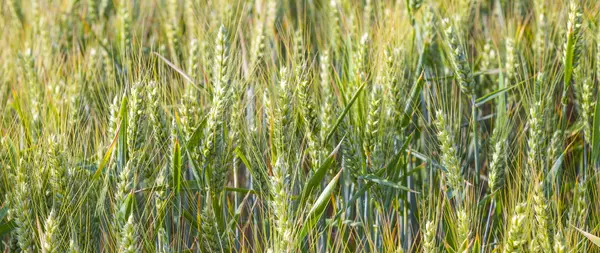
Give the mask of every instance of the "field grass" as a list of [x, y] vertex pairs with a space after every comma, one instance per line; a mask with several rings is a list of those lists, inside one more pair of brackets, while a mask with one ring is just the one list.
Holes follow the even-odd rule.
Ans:
[[600, 198], [600, 92], [600, 3], [592, 0], [148, 0], [4, 0], [0, 4], [0, 252], [422, 252], [600, 252]]

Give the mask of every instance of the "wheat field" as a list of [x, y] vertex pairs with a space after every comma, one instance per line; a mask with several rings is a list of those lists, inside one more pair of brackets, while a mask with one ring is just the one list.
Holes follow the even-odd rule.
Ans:
[[600, 3], [593, 0], [94, 0], [2, 0], [0, 6], [0, 252], [270, 252], [461, 252], [600, 252], [600, 118]]

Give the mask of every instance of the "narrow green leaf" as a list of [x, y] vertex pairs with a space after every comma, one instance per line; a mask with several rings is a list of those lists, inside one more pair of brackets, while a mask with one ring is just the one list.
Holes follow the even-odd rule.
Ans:
[[598, 237], [594, 235], [584, 231], [578, 228], [573, 226], [573, 227], [587, 238], [593, 243], [597, 246], [600, 247], [600, 237]]
[[98, 179], [102, 173], [103, 170], [106, 165], [109, 161], [111, 157], [113, 151], [117, 144], [118, 139], [120, 131], [120, 125], [118, 125], [116, 130], [116, 134], [111, 144], [106, 152], [103, 157], [103, 158], [97, 168], [92, 178], [94, 180]]
[[413, 131], [404, 141], [404, 142], [398, 151], [394, 156], [394, 159], [386, 165], [382, 171], [375, 174], [381, 176], [385, 171], [387, 176], [391, 176], [392, 178], [396, 178], [401, 174], [397, 173], [399, 172], [398, 168], [402, 166], [403, 161], [406, 154], [405, 152], [414, 135]]
[[205, 116], [195, 129], [194, 131], [188, 140], [187, 139], [186, 147], [189, 151], [197, 147], [203, 135], [203, 131], [205, 127], [207, 121], [207, 117]]
[[518, 86], [516, 85], [515, 85], [508, 87], [499, 89], [489, 93], [475, 100], [475, 106], [478, 107], [495, 98], [499, 96], [504, 94], [506, 92]]
[[120, 111], [120, 120], [119, 129], [121, 129], [124, 131], [118, 131], [117, 159], [117, 163], [120, 170], [125, 167], [128, 157], [127, 137], [127, 133], [126, 128], [127, 130], [128, 114], [128, 99], [126, 95], [124, 95], [122, 101]]
[[556, 160], [553, 165], [550, 171], [549, 175], [551, 175], [546, 179], [548, 180], [552, 179], [553, 180], [555, 179], [557, 174], [558, 174], [558, 171], [560, 168], [564, 159], [564, 157], [565, 153], [563, 152]]
[[[498, 100], [498, 110], [497, 108], [498, 118], [501, 120], [506, 120], [506, 97], [504, 92], [503, 92]], [[504, 75], [502, 71], [499, 71], [498, 84], [499, 89], [503, 89], [506, 87], [504, 79]], [[502, 66], [501, 58], [498, 55], [497, 60], [499, 65], [497, 66]]]
[[348, 113], [353, 104], [357, 99], [364, 88], [366, 84], [366, 82], [364, 82], [357, 90], [349, 102], [345, 107], [343, 111], [340, 115], [336, 121], [336, 122], [329, 132], [326, 138], [323, 142], [327, 142], [333, 135], [337, 129], [347, 113]]
[[412, 116], [414, 106], [413, 105], [416, 100], [417, 102], [417, 99], [420, 94], [423, 87], [424, 81], [424, 77], [423, 73], [422, 73], [411, 90], [411, 92], [409, 98], [406, 102], [404, 108], [403, 115], [401, 121], [401, 127], [404, 128], [409, 125], [410, 119], [411, 114]]
[[187, 210], [183, 210], [183, 217], [192, 225], [190, 226], [197, 230], [200, 227], [198, 222], [196, 218]]
[[356, 200], [362, 196], [371, 187], [376, 184], [373, 182], [367, 182], [367, 184], [363, 185], [351, 198], [345, 205], [345, 207], [337, 212], [335, 216], [329, 221], [332, 222], [336, 221], [347, 208], [353, 205]]
[[592, 133], [593, 135], [591, 144], [592, 150], [592, 160], [595, 165], [596, 166], [600, 166], [600, 92], [598, 92], [597, 96], [598, 96], [595, 108], [593, 126]]
[[[238, 224], [238, 220], [242, 213], [244, 209], [243, 208], [247, 200], [251, 194], [248, 192], [245, 196], [242, 201], [236, 209], [234, 214], [232, 218], [231, 218], [229, 222], [228, 227], [230, 231], [234, 231], [237, 224]], [[229, 231], [225, 231], [222, 233], [226, 233]]]
[[367, 175], [361, 176], [362, 179], [381, 185], [398, 189], [410, 192], [417, 193], [419, 192], [417, 192], [399, 184], [383, 179], [371, 174]]
[[570, 85], [573, 71], [574, 55], [576, 40], [576, 39], [570, 31], [568, 34], [566, 47], [565, 49], [564, 66], [565, 64], [564, 81], [564, 90], [566, 91]]
[[180, 68], [161, 55], [156, 52], [153, 52], [153, 54], [157, 56], [162, 60], [169, 66], [172, 68], [182, 76], [186, 80], [196, 87], [199, 88], [205, 88], [203, 87], [198, 87], [193, 79]]
[[180, 148], [179, 143], [177, 140], [175, 140], [172, 153], [171, 161], [172, 169], [173, 187], [175, 195], [178, 195], [181, 189], [182, 173], [182, 160]]
[[242, 188], [229, 187], [225, 187], [225, 191], [230, 192], [235, 192], [247, 194], [253, 195], [256, 194], [256, 191], [252, 189]]
[[251, 169], [252, 165], [251, 167], [250, 164], [246, 157], [239, 148], [236, 148], [235, 151], [236, 156], [240, 159], [245, 166], [246, 168]]
[[121, 205], [119, 208], [121, 213], [125, 214], [124, 218], [126, 221], [128, 217], [129, 217], [133, 210], [133, 208], [135, 205], [135, 197], [133, 192], [132, 192], [128, 194], [125, 200]]
[[326, 207], [337, 184], [342, 173], [342, 169], [328, 184], [312, 206], [306, 217], [307, 218], [297, 238], [298, 241], [303, 239], [309, 231], [313, 229], [322, 215]]
[[14, 221], [5, 221], [0, 223], [0, 236], [3, 236], [9, 233], [15, 228], [15, 224]]
[[343, 138], [333, 151], [315, 172], [306, 183], [300, 199], [300, 206], [305, 205], [308, 198], [313, 192], [320, 184], [327, 173], [329, 169], [335, 161], [335, 156], [339, 150], [343, 141]]
[[425, 162], [430, 163], [436, 168], [440, 169], [444, 172], [447, 172], [446, 168], [445, 168], [435, 161], [427, 156], [421, 153], [411, 149], [412, 150], [406, 151], [408, 152], [413, 156]]
[[6, 207], [0, 208], [0, 221], [1, 221], [7, 216], [8, 212], [8, 207], [4, 206]]

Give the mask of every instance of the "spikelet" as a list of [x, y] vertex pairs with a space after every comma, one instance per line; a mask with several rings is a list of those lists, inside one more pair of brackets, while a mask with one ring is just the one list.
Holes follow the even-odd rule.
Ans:
[[35, 0], [31, 0], [29, 1], [30, 3], [29, 8], [31, 13], [30, 17], [32, 20], [30, 21], [32, 26], [33, 30], [34, 33], [39, 34], [40, 30], [39, 24], [39, 20], [41, 16], [40, 7], [40, 1]]
[[425, 69], [427, 73], [431, 73], [436, 66], [441, 66], [441, 56], [439, 52], [438, 36], [439, 28], [439, 22], [434, 9], [430, 7], [423, 15], [423, 57]]
[[265, 30], [262, 21], [257, 21], [254, 28], [253, 38], [251, 46], [250, 55], [250, 61], [249, 66], [250, 74], [257, 72], [261, 61], [264, 56], [265, 46], [266, 48], [265, 39]]
[[287, 69], [284, 67], [282, 67], [279, 72], [279, 83], [278, 92], [279, 96], [276, 108], [273, 110], [276, 115], [274, 119], [274, 127], [273, 132], [274, 136], [274, 140], [277, 156], [284, 156], [285, 152], [285, 146], [287, 142], [287, 132], [288, 126], [290, 122], [290, 109], [291, 111], [289, 100], [290, 100]]
[[45, 232], [44, 230], [44, 235], [43, 248], [46, 253], [52, 253], [59, 252], [59, 238], [58, 223], [54, 209], [52, 209], [48, 217], [45, 222], [44, 226]]
[[591, 121], [594, 117], [594, 107], [596, 102], [593, 93], [594, 93], [593, 82], [590, 78], [585, 78], [582, 84], [581, 99], [582, 100], [580, 104], [581, 108], [581, 120], [583, 123], [584, 136], [587, 143], [590, 143], [592, 140], [592, 128]]
[[341, 43], [342, 39], [341, 33], [340, 18], [341, 20], [340, 14], [336, 0], [330, 0], [328, 15], [329, 20], [330, 24], [330, 32], [329, 34], [331, 39], [329, 40], [330, 42], [330, 46], [334, 49], [338, 47], [338, 43]]
[[457, 152], [454, 146], [454, 137], [452, 133], [448, 128], [447, 119], [446, 121], [445, 116], [441, 110], [436, 112], [436, 120], [435, 124], [438, 130], [437, 135], [438, 140], [440, 143], [441, 159], [441, 163], [446, 169], [447, 186], [448, 186], [459, 192], [462, 190], [462, 185], [463, 185], [461, 173], [460, 162]]
[[308, 77], [305, 59], [305, 48], [301, 30], [297, 30], [294, 39], [294, 68], [295, 66], [294, 76], [295, 80], [298, 84], [297, 89], [299, 108], [303, 123], [305, 136], [307, 140], [307, 151], [311, 159], [311, 168], [316, 168], [319, 163], [318, 145], [320, 143], [318, 139], [320, 126], [318, 123], [317, 113], [315, 109], [314, 101], [310, 94], [312, 94]]
[[554, 253], [564, 253], [568, 252], [567, 243], [566, 245], [566, 240], [562, 232], [563, 231], [558, 230], [554, 237], [554, 243], [553, 250], [554, 248]]
[[214, 77], [213, 84], [218, 93], [220, 89], [227, 88], [229, 84], [228, 73], [228, 67], [229, 51], [227, 37], [227, 32], [224, 26], [221, 25], [218, 32], [215, 43], [214, 58]]
[[316, 111], [313, 104], [313, 100], [310, 95], [311, 94], [309, 82], [306, 80], [302, 80], [298, 87], [298, 97], [299, 105], [304, 127], [304, 131], [307, 141], [307, 151], [311, 159], [311, 168], [316, 169], [320, 161], [319, 152], [319, 143], [320, 143], [318, 139], [320, 126], [318, 120], [317, 116]]
[[[492, 44], [491, 40], [488, 39], [484, 45], [481, 63], [480, 67], [481, 71], [486, 71], [496, 67], [496, 51], [492, 48]], [[486, 77], [487, 76], [484, 75], [480, 76], [480, 82], [486, 78]], [[485, 94], [491, 92], [491, 87], [489, 87], [488, 90], [485, 90]]]
[[534, 52], [538, 58], [543, 56], [546, 47], [547, 27], [548, 27], [546, 13], [546, 5], [544, 0], [535, 0], [534, 3], [537, 21], [534, 45]]
[[22, 158], [19, 162], [16, 177], [16, 184], [10, 197], [10, 203], [13, 205], [9, 212], [9, 216], [15, 223], [15, 232], [18, 242], [19, 247], [22, 252], [31, 253], [35, 251], [35, 247], [34, 243], [35, 237], [35, 232], [33, 231], [34, 223], [32, 211], [32, 202], [30, 190], [30, 184], [26, 173], [25, 162]]
[[[245, 124], [245, 107], [244, 109], [245, 102], [244, 95], [246, 92], [246, 84], [241, 82], [236, 82], [233, 86], [232, 98], [233, 104], [231, 111], [230, 119], [229, 142], [232, 150], [242, 150], [243, 146], [242, 136], [248, 131]], [[232, 165], [231, 165], [233, 173], [234, 187], [238, 187], [238, 180], [239, 168], [241, 163], [239, 158], [237, 155], [232, 158]], [[236, 199], [237, 201], [237, 194]]]
[[197, 28], [198, 24], [195, 10], [195, 6], [198, 6], [199, 3], [195, 0], [185, 0], [184, 15], [185, 22], [186, 28], [186, 34], [187, 32], [189, 38], [194, 40], [197, 36]]
[[[114, 70], [114, 65], [113, 60], [110, 54], [110, 52], [106, 51], [109, 49], [105, 49], [101, 51], [102, 55], [102, 59], [103, 69], [104, 75], [106, 82], [114, 82], [116, 78]], [[104, 45], [108, 44], [108, 40], [104, 38], [103, 43]]]
[[[391, 123], [395, 125], [398, 124], [401, 126], [402, 117], [404, 116], [404, 112], [402, 107], [396, 105], [401, 105], [405, 97], [402, 93], [402, 89], [401, 85], [398, 81], [396, 73], [398, 56], [400, 52], [397, 48], [386, 47], [386, 51], [384, 49], [385, 63], [383, 70], [382, 70], [384, 88], [388, 90], [390, 95], [383, 97], [383, 106], [388, 109], [383, 112], [386, 117], [391, 118], [392, 122]], [[402, 129], [396, 129], [399, 130], [402, 132]]]
[[548, 206], [547, 201], [548, 201], [544, 195], [543, 188], [543, 182], [536, 186], [534, 193], [533, 199], [534, 203], [535, 221], [535, 230], [534, 237], [532, 241], [532, 246], [531, 248], [532, 252], [552, 252], [552, 246], [550, 242], [549, 231], [550, 233], [549, 227]]
[[97, 12], [96, 14], [97, 8], [97, 4], [96, 0], [88, 0], [87, 3], [87, 13], [90, 19], [91, 20], [93, 21], [97, 19]]
[[424, 48], [426, 48], [432, 44], [433, 43], [435, 43], [436, 35], [436, 19], [435, 14], [433, 8], [428, 8], [426, 12], [423, 15], [423, 35]]
[[142, 83], [135, 83], [130, 90], [128, 109], [129, 109], [128, 115], [127, 132], [127, 138], [128, 152], [130, 157], [134, 157], [137, 149], [138, 140], [139, 138], [138, 133], [140, 129], [140, 120], [144, 110], [143, 96], [145, 91]]
[[431, 221], [427, 221], [423, 234], [423, 252], [426, 253], [436, 253], [438, 252], [436, 242], [437, 225], [432, 221], [430, 220]]
[[202, 248], [202, 252], [221, 252], [221, 244], [219, 239], [218, 234], [215, 218], [212, 210], [207, 204], [201, 213], [201, 237], [202, 239], [200, 244]]
[[365, 130], [365, 136], [363, 146], [363, 150], [367, 158], [369, 167], [374, 166], [372, 158], [373, 156], [377, 156], [373, 152], [375, 151], [376, 145], [379, 142], [376, 138], [378, 134], [381, 115], [381, 93], [382, 95], [381, 86], [382, 78], [378, 77], [375, 85], [372, 90], [371, 95], [370, 101], [369, 112], [367, 118], [367, 122]]
[[287, 251], [292, 243], [293, 237], [291, 225], [292, 221], [288, 215], [288, 202], [289, 194], [287, 190], [286, 182], [289, 175], [285, 164], [283, 156], [279, 156], [273, 168], [273, 175], [270, 177], [271, 181], [272, 208], [274, 213], [275, 232], [276, 232], [274, 240], [275, 242], [275, 249], [279, 252]]
[[505, 70], [506, 72], [507, 80], [514, 82], [517, 77], [517, 71], [519, 67], [518, 59], [516, 50], [517, 51], [514, 39], [510, 37], [509, 37], [507, 38], [506, 39], [506, 57]]
[[385, 78], [384, 82], [386, 87], [389, 91], [390, 95], [383, 98], [384, 99], [383, 104], [389, 109], [385, 113], [392, 120], [391, 124], [395, 125], [396, 130], [399, 136], [405, 131], [401, 128], [402, 124], [402, 120], [404, 116], [404, 109], [401, 105], [405, 99], [405, 94], [403, 94], [402, 84], [398, 80], [396, 73], [400, 53], [400, 49], [388, 47], [384, 52], [385, 58], [385, 65], [384, 72]]
[[48, 22], [50, 18], [45, 15], [40, 14], [37, 21], [36, 25], [38, 30], [36, 35], [39, 36], [39, 42], [38, 49], [42, 58], [40, 59], [41, 65], [47, 65], [52, 58], [52, 39], [50, 38]]
[[524, 227], [523, 227], [526, 222], [526, 203], [519, 203], [515, 208], [513, 216], [510, 220], [508, 233], [506, 235], [503, 253], [523, 252], [524, 246], [528, 240], [524, 233]]
[[221, 127], [223, 123], [223, 116], [225, 108], [225, 96], [227, 92], [226, 87], [219, 87], [216, 94], [213, 102], [213, 106], [211, 107], [209, 117], [207, 121], [207, 132], [205, 135], [205, 143], [204, 141], [202, 152], [204, 159], [209, 159], [214, 153], [216, 147], [214, 147], [216, 141], [218, 137], [218, 131]]
[[41, 112], [43, 103], [42, 99], [43, 99], [42, 95], [40, 92], [38, 80], [38, 75], [36, 69], [35, 63], [31, 48], [27, 48], [23, 53], [19, 55], [20, 60], [22, 64], [20, 65], [21, 71], [26, 82], [27, 87], [30, 98], [31, 118], [33, 125], [39, 124], [41, 119]]
[[[203, 80], [204, 85], [214, 85], [212, 84], [213, 76], [213, 69], [212, 69], [214, 61], [214, 55], [212, 51], [211, 53], [211, 43], [205, 38], [200, 41], [200, 47], [201, 65], [202, 73], [205, 77], [200, 80]], [[209, 35], [205, 32], [205, 36]]]
[[118, 7], [119, 9], [118, 18], [119, 16], [119, 23], [120, 45], [120, 49], [126, 57], [130, 53], [131, 41], [131, 18], [129, 9], [128, 4], [128, 0], [124, 0], [120, 2]]
[[567, 99], [567, 92], [572, 80], [573, 74], [579, 65], [579, 61], [582, 45], [581, 27], [582, 29], [582, 15], [580, 7], [577, 3], [577, 0], [570, 0], [569, 5], [569, 12], [566, 38], [563, 50], [563, 61], [565, 71], [564, 76], [564, 88], [561, 103], [566, 107]]
[[355, 50], [353, 56], [354, 78], [359, 86], [361, 83], [366, 82], [367, 76], [366, 62], [365, 62], [367, 55], [367, 44], [369, 40], [368, 34], [365, 33], [361, 38], [360, 42]]
[[198, 93], [192, 84], [185, 84], [185, 90], [180, 103], [181, 107], [180, 112], [181, 118], [180, 116], [181, 123], [185, 137], [189, 139], [194, 131], [197, 124], [197, 116], [201, 111], [199, 101]]
[[303, 35], [301, 30], [296, 30], [294, 34], [293, 41], [293, 55], [294, 75], [294, 79], [296, 82], [300, 82], [304, 80], [306, 72], [304, 73], [306, 67], [305, 54], [305, 48]]
[[265, 28], [266, 36], [271, 37], [275, 31], [275, 25], [277, 17], [277, 14], [279, 6], [278, 5], [280, 1], [274, 0], [267, 0], [267, 3], [265, 19]]
[[106, 13], [106, 11], [111, 1], [112, 0], [100, 0], [100, 3], [98, 5], [98, 15], [101, 17], [105, 15]]
[[[95, 79], [98, 72], [95, 70], [97, 69], [99, 64], [98, 59], [98, 50], [95, 48], [90, 48], [88, 55], [88, 61], [87, 68], [91, 70], [86, 76], [86, 80], [91, 80]], [[49, 55], [47, 58], [50, 59]]]
[[189, 49], [188, 62], [187, 67], [188, 65], [187, 74], [195, 81], [199, 80], [199, 66], [198, 64], [199, 60], [200, 44], [199, 44], [197, 39], [193, 37], [190, 41]]
[[474, 86], [474, 82], [470, 65], [468, 61], [466, 53], [464, 49], [461, 45], [456, 32], [453, 26], [448, 19], [444, 19], [442, 22], [444, 26], [444, 32], [446, 36], [447, 45], [449, 50], [449, 58], [456, 80], [460, 86], [461, 89], [465, 94], [470, 95], [472, 94]]
[[527, 171], [528, 175], [534, 175], [539, 172], [540, 165], [539, 162], [539, 156], [541, 152], [541, 139], [543, 135], [541, 121], [542, 115], [542, 104], [539, 102], [534, 102], [529, 111], [529, 118], [528, 122], [529, 132], [529, 136], [527, 141], [528, 147], [527, 161], [528, 167]]
[[563, 138], [562, 140], [563, 136], [561, 129], [557, 129], [554, 133], [547, 149], [547, 153], [548, 163], [553, 165], [555, 161], [560, 153], [558, 152], [562, 152]]
[[107, 137], [111, 139], [115, 137], [116, 135], [117, 128], [119, 123], [118, 120], [119, 108], [119, 104], [120, 100], [118, 95], [115, 95], [109, 108], [109, 118], [108, 135]]
[[67, 253], [78, 253], [82, 252], [79, 247], [75, 239], [70, 239], [69, 241], [69, 245], [67, 251]]
[[54, 204], [59, 207], [60, 203], [59, 196], [65, 196], [68, 189], [67, 181], [67, 172], [60, 159], [60, 150], [57, 144], [59, 141], [58, 137], [52, 135], [49, 140], [48, 154], [49, 162], [48, 161], [49, 169], [50, 183], [55, 200]]
[[581, 31], [582, 25], [582, 15], [580, 6], [577, 4], [577, 0], [569, 0], [569, 12], [567, 28], [567, 43], [564, 49], [564, 62], [570, 59], [566, 59], [567, 55], [567, 50], [570, 50], [569, 43], [573, 43], [573, 55], [572, 64], [575, 69], [578, 65], [581, 52], [582, 41], [582, 35]]
[[124, 227], [127, 220], [126, 208], [121, 207], [126, 204], [127, 197], [133, 189], [132, 172], [132, 161], [128, 161], [120, 173], [115, 192], [113, 211], [113, 220], [115, 228], [119, 228], [120, 229]]
[[457, 234], [458, 250], [457, 252], [466, 253], [471, 252], [469, 251], [470, 245], [470, 234], [471, 236], [469, 218], [465, 210], [462, 209], [457, 211], [457, 221], [458, 223]]
[[[505, 140], [498, 138], [493, 138], [495, 142], [493, 147], [493, 151], [489, 167], [488, 183], [491, 194], [501, 187], [503, 181], [505, 161], [505, 157], [506, 147]], [[494, 137], [498, 136], [498, 127], [494, 131]]]
[[156, 252], [161, 253], [170, 253], [171, 251], [167, 234], [164, 228], [162, 227], [161, 226], [158, 230], [158, 236]]
[[178, 58], [179, 46], [179, 18], [177, 8], [179, 5], [177, 0], [168, 0], [167, 3], [167, 18], [169, 19], [164, 22], [167, 39], [169, 46], [171, 57], [176, 60]]
[[161, 101], [159, 97], [159, 88], [157, 82], [150, 82], [147, 89], [147, 99], [145, 108], [148, 110], [147, 115], [149, 115], [150, 123], [152, 128], [152, 132], [153, 138], [157, 143], [161, 143], [166, 138], [167, 130], [165, 126], [164, 119], [164, 115], [161, 106]]
[[359, 145], [355, 139], [355, 134], [352, 127], [349, 122], [348, 118], [342, 121], [340, 126], [341, 132], [347, 136], [344, 140], [341, 147], [342, 153], [342, 168], [347, 171], [349, 171], [352, 176], [357, 177], [359, 176], [359, 170], [361, 167], [357, 158], [359, 157]]
[[334, 100], [330, 85], [330, 68], [329, 55], [328, 51], [324, 51], [320, 58], [320, 78], [321, 102], [321, 111], [320, 115], [321, 127], [320, 138], [323, 142], [325, 140], [330, 129], [331, 129], [334, 118], [334, 110], [333, 106]]
[[210, 184], [214, 194], [218, 195], [222, 192], [228, 172], [227, 166], [220, 165], [218, 160], [222, 158], [218, 149], [222, 149], [225, 141], [222, 133], [224, 125], [224, 115], [228, 101], [227, 97], [230, 93], [230, 86], [228, 76], [228, 59], [227, 36], [224, 26], [221, 26], [216, 41], [215, 53], [214, 80], [215, 93], [212, 106], [209, 113], [206, 125], [205, 141], [203, 145], [202, 153], [204, 160], [204, 164], [208, 166], [212, 171]]
[[574, 200], [571, 211], [569, 216], [569, 220], [572, 225], [577, 227], [581, 227], [587, 219], [588, 209], [587, 193], [586, 184], [583, 182], [579, 182], [575, 189]]
[[123, 228], [120, 236], [119, 245], [119, 252], [124, 253], [132, 253], [139, 252], [137, 248], [137, 237], [136, 233], [135, 222], [133, 214], [130, 214], [128, 219]]

